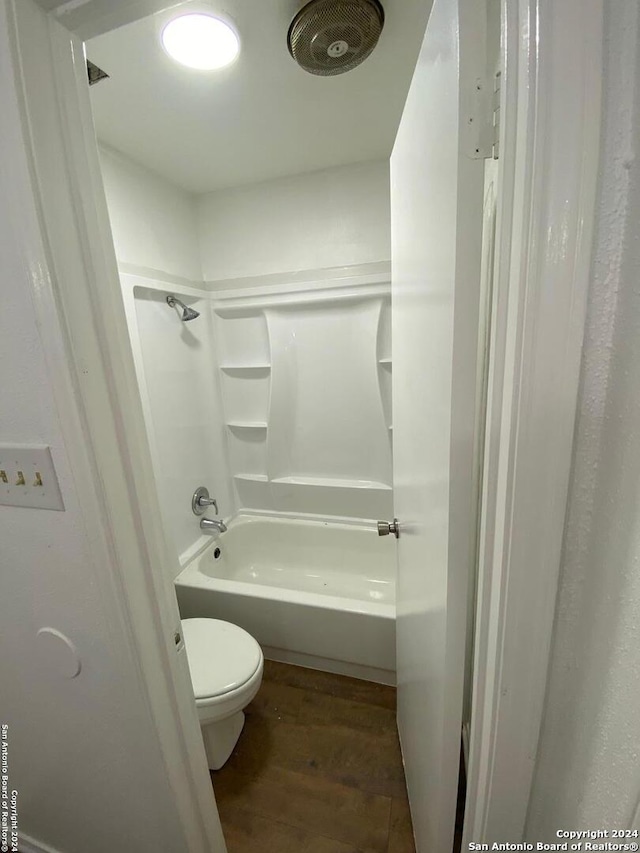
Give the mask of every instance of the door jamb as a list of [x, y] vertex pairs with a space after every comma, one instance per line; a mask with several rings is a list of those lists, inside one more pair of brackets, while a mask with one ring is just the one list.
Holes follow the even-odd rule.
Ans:
[[225, 853], [226, 847], [212, 791], [181, 633], [177, 604], [166, 581], [172, 569], [161, 520], [147, 437], [129, 342], [116, 262], [101, 175], [86, 82], [86, 68], [82, 41], [33, 2], [6, 0], [9, 34], [22, 130], [40, 228], [38, 235], [25, 235], [26, 250], [32, 266], [31, 289], [43, 346], [52, 378], [52, 388], [89, 538], [95, 555], [121, 603], [121, 624], [113, 627], [124, 634], [142, 686], [189, 853]]
[[463, 849], [471, 842], [517, 841], [523, 840], [543, 711], [564, 528], [594, 227], [601, 114], [601, 60], [603, 0], [502, 0], [502, 53], [507, 69], [502, 93], [498, 225], [481, 522], [469, 766]]

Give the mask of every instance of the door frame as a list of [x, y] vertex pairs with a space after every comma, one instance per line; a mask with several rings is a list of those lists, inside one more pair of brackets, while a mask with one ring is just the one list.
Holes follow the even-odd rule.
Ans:
[[[0, 96], [17, 99], [22, 121], [21, 133], [15, 133], [16, 160], [26, 152], [31, 180], [30, 188], [17, 187], [17, 194], [30, 192], [38, 213], [38, 230], [24, 234], [24, 252], [30, 263], [31, 295], [52, 383], [52, 390], [90, 544], [121, 605], [126, 644], [138, 673], [189, 853], [227, 853], [215, 803], [196, 710], [176, 602], [167, 583], [172, 568], [162, 523], [142, 408], [130, 346], [91, 113], [82, 40], [36, 4], [22, 0], [3, 0], [8, 21], [8, 38], [15, 81], [1, 81]], [[21, 843], [43, 852], [50, 849], [34, 839], [21, 839]], [[3, 150], [2, 156], [11, 163], [13, 150]]]
[[[503, 56], [508, 67], [501, 99], [501, 167], [481, 529], [473, 695], [464, 841], [519, 840], [523, 835], [543, 706], [570, 468], [593, 229], [600, 128], [600, 85], [603, 0], [502, 0]], [[75, 388], [53, 388], [61, 412], [78, 405], [82, 420], [61, 419], [72, 459], [78, 441], [86, 446], [91, 464], [76, 460], [78, 486], [101, 483], [105, 555], [128, 617], [131, 652], [139, 667], [192, 853], [224, 849], [188, 682], [186, 662], [173, 643], [178, 610], [166, 594], [167, 560], [148, 443], [130, 348], [84, 73], [83, 39], [176, 4], [174, 0], [41, 0], [43, 26], [14, 28], [10, 34], [34, 192], [39, 206], [41, 233], [30, 248], [45, 274], [34, 276], [32, 290], [49, 359], [72, 370]], [[47, 328], [50, 314], [59, 317], [64, 347]], [[15, 24], [18, 0], [5, 0]]]
[[470, 745], [463, 850], [471, 842], [522, 841], [524, 834], [544, 705], [567, 502], [593, 240], [601, 126], [603, 0], [502, 0], [502, 53], [505, 69], [501, 105], [499, 196], [481, 512]]

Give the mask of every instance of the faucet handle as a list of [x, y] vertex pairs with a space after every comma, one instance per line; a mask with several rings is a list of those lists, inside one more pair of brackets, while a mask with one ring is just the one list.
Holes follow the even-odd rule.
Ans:
[[208, 506], [213, 506], [216, 514], [218, 514], [218, 508], [216, 499], [210, 498], [208, 489], [203, 486], [197, 488], [193, 495], [191, 504], [193, 513], [198, 516], [203, 515]]

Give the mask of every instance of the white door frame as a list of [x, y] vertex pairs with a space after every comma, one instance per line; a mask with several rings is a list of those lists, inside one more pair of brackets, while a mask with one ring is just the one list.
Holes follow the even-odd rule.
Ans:
[[[92, 120], [82, 41], [29, 0], [3, 0], [8, 13], [13, 64], [18, 91], [6, 97], [17, 96], [23, 117], [22, 130], [40, 222], [40, 233], [25, 235], [25, 253], [31, 264], [31, 290], [64, 438], [91, 546], [121, 601], [131, 658], [137, 665], [189, 853], [227, 853], [214, 799], [180, 629], [178, 605], [167, 584], [171, 569], [160, 512], [141, 403], [129, 341]], [[2, 156], [11, 163], [12, 151], [3, 149]]]
[[[589, 273], [600, 126], [600, 72], [602, 0], [503, 0], [503, 47], [508, 69], [502, 103], [500, 199], [481, 539], [474, 682], [465, 841], [519, 840], [523, 832], [541, 719], [563, 531]], [[86, 87], [82, 39], [175, 4], [169, 0], [39, 0], [49, 13], [42, 27], [17, 26], [11, 35], [27, 141], [46, 252], [35, 239], [31, 254], [45, 274], [33, 277], [33, 291], [49, 359], [70, 366], [75, 377], [74, 399], [82, 414], [81, 424], [62, 418], [71, 457], [77, 442], [88, 447], [91, 466], [77, 459], [78, 486], [100, 479], [106, 541], [103, 546], [128, 614], [132, 654], [137, 658], [182, 818], [190, 837], [189, 853], [224, 850], [188, 683], [186, 663], [173, 644], [178, 610], [166, 594], [166, 551], [112, 243]], [[64, 352], [45, 330], [52, 311], [62, 321]], [[69, 404], [69, 388], [54, 389], [62, 413]], [[23, 0], [4, 0], [15, 13]]]
[[602, 0], [503, 0], [503, 56], [507, 67], [501, 103], [500, 168], [494, 297], [480, 540], [469, 767], [463, 850], [469, 842], [522, 841], [542, 718], [564, 528], [592, 246], [601, 123]]

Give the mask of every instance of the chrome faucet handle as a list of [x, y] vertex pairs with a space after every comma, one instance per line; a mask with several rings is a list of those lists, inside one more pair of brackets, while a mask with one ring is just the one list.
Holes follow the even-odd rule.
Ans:
[[191, 504], [193, 513], [198, 516], [203, 515], [208, 506], [213, 506], [216, 514], [218, 514], [218, 508], [216, 499], [210, 498], [208, 490], [206, 487], [202, 486], [197, 488], [193, 495]]

